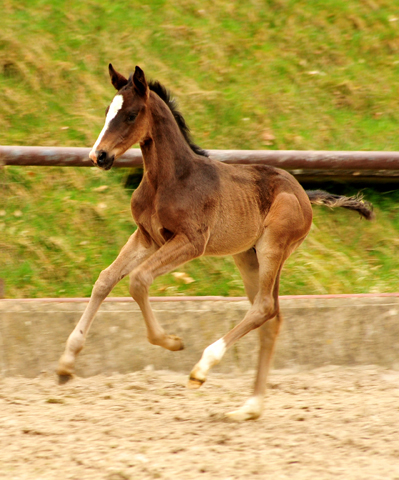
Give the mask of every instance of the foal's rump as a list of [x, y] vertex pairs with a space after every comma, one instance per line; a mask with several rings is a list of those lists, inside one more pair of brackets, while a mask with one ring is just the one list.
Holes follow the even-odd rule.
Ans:
[[349, 197], [331, 194], [321, 190], [307, 190], [306, 192], [311, 203], [315, 205], [323, 205], [331, 208], [340, 207], [356, 211], [367, 220], [373, 220], [375, 217], [372, 205], [370, 202], [364, 200], [361, 194]]

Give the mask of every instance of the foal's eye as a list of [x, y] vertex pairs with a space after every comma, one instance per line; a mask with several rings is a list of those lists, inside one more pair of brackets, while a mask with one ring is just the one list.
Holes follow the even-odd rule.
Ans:
[[134, 113], [130, 113], [127, 118], [128, 122], [134, 122], [137, 116], [138, 115]]

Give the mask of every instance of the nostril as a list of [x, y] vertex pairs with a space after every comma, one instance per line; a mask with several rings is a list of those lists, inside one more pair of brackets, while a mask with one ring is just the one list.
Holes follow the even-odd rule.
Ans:
[[107, 153], [104, 151], [99, 151], [97, 154], [97, 163], [99, 166], [103, 166], [105, 164], [107, 157]]

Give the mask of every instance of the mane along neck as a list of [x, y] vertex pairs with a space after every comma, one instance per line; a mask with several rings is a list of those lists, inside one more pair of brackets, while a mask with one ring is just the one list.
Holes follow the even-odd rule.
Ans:
[[192, 151], [197, 154], [207, 157], [209, 156], [207, 152], [195, 144], [192, 140], [189, 127], [188, 127], [182, 114], [178, 111], [176, 99], [172, 98], [170, 91], [157, 81], [150, 81], [149, 86], [150, 90], [157, 94], [166, 104], [170, 110], [185, 140], [189, 146]]

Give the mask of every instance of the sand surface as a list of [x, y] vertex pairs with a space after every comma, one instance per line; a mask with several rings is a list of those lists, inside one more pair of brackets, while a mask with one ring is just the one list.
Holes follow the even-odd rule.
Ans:
[[274, 371], [270, 377], [265, 412], [259, 420], [238, 424], [225, 421], [222, 413], [239, 407], [251, 393], [252, 375], [229, 376], [212, 374], [201, 390], [193, 391], [185, 388], [187, 377], [177, 372], [142, 371], [124, 375], [100, 376], [84, 379], [78, 378], [63, 386], [58, 386], [53, 375], [44, 374], [37, 379], [5, 378], [0, 380], [0, 478], [37, 480], [58, 479], [95, 480], [160, 479], [287, 479], [291, 480], [314, 479], [399, 479], [399, 373], [370, 365], [366, 367], [327, 367], [309, 371]]

